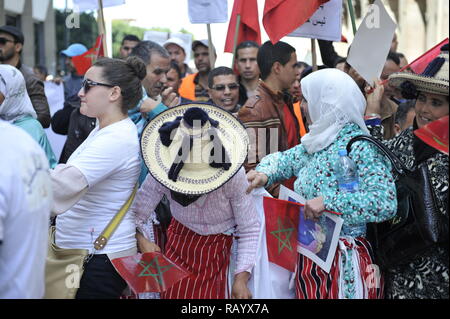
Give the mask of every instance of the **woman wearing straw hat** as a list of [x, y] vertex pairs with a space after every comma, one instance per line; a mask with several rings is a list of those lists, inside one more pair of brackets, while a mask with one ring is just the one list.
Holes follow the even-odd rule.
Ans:
[[193, 275], [181, 281], [160, 296], [164, 299], [210, 299], [231, 297], [227, 294], [227, 271], [230, 259], [233, 232], [238, 240], [237, 262], [231, 298], [252, 298], [247, 286], [251, 270], [255, 264], [259, 226], [256, 209], [250, 196], [244, 193], [248, 185], [242, 165], [246, 157], [249, 140], [243, 125], [229, 113], [217, 107], [203, 104], [188, 104], [169, 109], [159, 115], [149, 123], [143, 132], [141, 140], [141, 148], [144, 160], [150, 172], [137, 194], [132, 210], [136, 213], [137, 230], [143, 235], [138, 236], [138, 244], [143, 253], [161, 250], [153, 242], [153, 234], [144, 225], [155, 217], [152, 213], [164, 194], [169, 200], [173, 218], [167, 232], [168, 236], [165, 254], [171, 260], [191, 272]]
[[[398, 156], [408, 168], [414, 170], [420, 163], [426, 163], [431, 179], [431, 185], [436, 196], [436, 202], [438, 209], [446, 218], [448, 230], [448, 171], [449, 165], [448, 156], [427, 145], [414, 135], [413, 131], [449, 114], [449, 53], [447, 44], [441, 48], [441, 54], [431, 62], [422, 74], [404, 73], [395, 73], [389, 77], [390, 85], [400, 89], [405, 98], [416, 100], [415, 107], [416, 114], [413, 126], [403, 132], [398, 136], [383, 143]], [[449, 298], [449, 264], [448, 243], [435, 247], [406, 264], [389, 270], [386, 274], [386, 298]], [[377, 101], [383, 93], [383, 85], [377, 85], [374, 93], [368, 96], [368, 106], [366, 112], [373, 118], [366, 122], [375, 137], [382, 139], [382, 127], [379, 122], [380, 107]]]

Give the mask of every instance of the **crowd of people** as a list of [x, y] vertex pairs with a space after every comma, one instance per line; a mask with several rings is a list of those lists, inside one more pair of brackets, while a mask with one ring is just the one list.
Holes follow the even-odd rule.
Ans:
[[[71, 59], [88, 51], [84, 44], [74, 43], [60, 53], [66, 60], [67, 76], [52, 80], [64, 86], [64, 106], [51, 117], [43, 83], [47, 75], [46, 67], [36, 66], [34, 70], [22, 63], [21, 54], [25, 38], [18, 28], [2, 25], [0, 32], [0, 144], [3, 150], [0, 163], [0, 298], [42, 298], [47, 295], [48, 243], [62, 250], [81, 250], [87, 255], [74, 297], [78, 299], [122, 298], [128, 293], [127, 285], [110, 260], [139, 253], [160, 252], [191, 274], [160, 294], [140, 294], [137, 298], [190, 299], [227, 298], [246, 299], [253, 298], [248, 283], [258, 259], [258, 238], [263, 222], [258, 214], [252, 195], [253, 190], [264, 187], [272, 197], [278, 197], [281, 184], [305, 198], [305, 218], [318, 222], [327, 210], [342, 213], [343, 224], [331, 269], [326, 272], [305, 255], [297, 253], [295, 276], [295, 297], [301, 299], [382, 299], [449, 298], [448, 241], [437, 243], [404, 262], [381, 271], [379, 285], [369, 285], [362, 265], [378, 264], [377, 255], [368, 232], [369, 226], [394, 219], [399, 208], [396, 187], [397, 177], [390, 160], [378, 147], [366, 141], [355, 142], [348, 155], [355, 163], [358, 174], [358, 189], [352, 193], [340, 190], [335, 169], [340, 153], [355, 136], [372, 136], [386, 146], [412, 171], [424, 164], [429, 173], [437, 213], [441, 215], [448, 233], [448, 156], [422, 142], [412, 132], [449, 114], [448, 44], [442, 47], [440, 55], [420, 75], [403, 68], [409, 64], [397, 50], [398, 40], [394, 38], [379, 81], [369, 84], [334, 49], [332, 41], [318, 40], [324, 65], [318, 67], [299, 61], [294, 47], [284, 42], [258, 44], [250, 40], [237, 44], [233, 68], [211, 65], [217, 55], [206, 39], [192, 42], [195, 71], [186, 64], [186, 49], [181, 39], [172, 37], [162, 45], [127, 35], [122, 42], [119, 59], [98, 58], [85, 74], [78, 74]], [[104, 246], [99, 248], [95, 244], [111, 221], [128, 200], [133, 203]], [[58, 160], [43, 129], [51, 127], [52, 131], [68, 137]], [[233, 241], [237, 246], [233, 272], [229, 272]]]

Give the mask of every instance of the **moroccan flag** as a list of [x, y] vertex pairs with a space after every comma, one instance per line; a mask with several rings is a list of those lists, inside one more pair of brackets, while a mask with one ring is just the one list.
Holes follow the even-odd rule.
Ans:
[[413, 73], [419, 74], [423, 73], [430, 62], [434, 60], [440, 53], [440, 48], [444, 45], [449, 43], [449, 39], [447, 38], [426, 52], [407, 66], [402, 69], [403, 70], [409, 67], [410, 68], [415, 72]]
[[449, 115], [441, 118], [426, 125], [421, 128], [414, 131], [415, 135], [427, 144], [449, 156]]
[[78, 75], [84, 75], [87, 71], [98, 58], [104, 56], [102, 40], [103, 35], [99, 35], [96, 40], [95, 46], [83, 54], [72, 58], [73, 63]]
[[241, 18], [239, 27], [238, 32], [237, 44], [238, 44], [244, 41], [254, 41], [260, 45], [261, 43], [261, 35], [258, 17], [258, 11], [257, 0], [235, 0], [231, 17], [230, 21], [225, 45], [224, 52], [229, 52], [233, 53], [234, 38], [236, 30], [237, 17], [239, 14]]
[[266, 226], [266, 236], [269, 262], [276, 264], [294, 273], [297, 254], [297, 239], [300, 205], [296, 203], [292, 202], [268, 197], [264, 197], [263, 202]]
[[137, 255], [113, 259], [112, 262], [115, 268], [135, 293], [154, 292], [163, 292], [170, 288], [179, 281], [190, 275], [189, 272], [173, 263], [162, 254], [158, 252], [139, 254]]
[[273, 45], [283, 37], [289, 34], [302, 25], [313, 15], [320, 6], [329, 1], [330, 0], [266, 0], [265, 3], [263, 18], [263, 25]]

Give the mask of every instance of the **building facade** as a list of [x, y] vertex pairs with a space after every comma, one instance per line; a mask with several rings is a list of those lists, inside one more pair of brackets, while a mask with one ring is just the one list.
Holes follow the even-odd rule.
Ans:
[[0, 25], [13, 25], [21, 29], [25, 37], [25, 41], [22, 56], [23, 63], [31, 67], [38, 65], [42, 65], [46, 66], [50, 73], [54, 73], [57, 65], [56, 48], [55, 14], [54, 13], [52, 0], [0, 0]]

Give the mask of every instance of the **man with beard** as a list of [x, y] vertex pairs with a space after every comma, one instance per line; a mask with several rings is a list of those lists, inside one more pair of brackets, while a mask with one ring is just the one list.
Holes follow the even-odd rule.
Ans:
[[0, 64], [8, 64], [15, 67], [21, 71], [25, 79], [27, 91], [32, 103], [33, 107], [36, 112], [38, 120], [44, 128], [49, 128], [51, 119], [50, 111], [47, 99], [45, 95], [44, 86], [43, 82], [38, 79], [34, 74], [33, 69], [23, 64], [21, 60], [21, 54], [24, 43], [24, 35], [19, 29], [13, 26], [5, 25], [0, 27]]
[[[192, 49], [194, 53], [194, 60], [198, 73], [193, 74], [189, 75], [184, 78], [181, 86], [179, 91], [181, 96], [192, 101], [205, 102], [209, 101], [208, 86], [208, 77], [211, 70], [211, 64], [209, 54], [209, 44], [208, 40], [200, 40], [198, 41], [194, 41], [192, 45]], [[217, 54], [214, 52], [215, 56]]]

